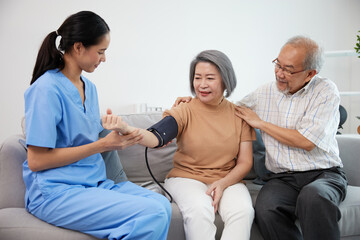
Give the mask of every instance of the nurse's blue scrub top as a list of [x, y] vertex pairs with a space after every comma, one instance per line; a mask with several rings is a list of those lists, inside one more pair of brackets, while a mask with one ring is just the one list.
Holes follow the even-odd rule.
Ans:
[[[85, 88], [85, 101], [83, 105], [80, 95], [75, 85], [59, 71], [56, 69], [47, 71], [28, 88], [25, 93], [25, 121], [26, 143], [30, 145], [49, 148], [62, 148], [79, 146], [93, 142], [97, 140], [100, 133], [103, 129], [100, 123], [100, 117], [97, 93], [95, 85], [81, 75]], [[30, 210], [35, 208], [42, 203], [45, 199], [55, 197], [70, 188], [77, 187], [96, 187], [98, 184], [106, 179], [106, 174], [105, 165], [100, 153], [98, 153], [66, 166], [37, 172], [33, 172], [29, 169], [27, 159], [23, 165], [23, 176], [26, 187], [25, 202], [26, 208]]]

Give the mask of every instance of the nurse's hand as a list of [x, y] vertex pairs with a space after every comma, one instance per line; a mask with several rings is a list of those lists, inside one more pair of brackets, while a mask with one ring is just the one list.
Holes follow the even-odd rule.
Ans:
[[136, 129], [136, 130], [129, 134], [125, 135], [120, 135], [117, 131], [113, 131], [103, 138], [99, 140], [103, 143], [106, 150], [104, 151], [120, 150], [124, 149], [128, 147], [139, 143], [143, 138], [143, 137], [140, 133], [139, 129]]
[[121, 117], [116, 115], [113, 115], [111, 109], [107, 109], [107, 114], [102, 117], [102, 124], [105, 129], [111, 130], [119, 132], [124, 135], [130, 134], [131, 133], [133, 129], [130, 129], [127, 123], [123, 121]]

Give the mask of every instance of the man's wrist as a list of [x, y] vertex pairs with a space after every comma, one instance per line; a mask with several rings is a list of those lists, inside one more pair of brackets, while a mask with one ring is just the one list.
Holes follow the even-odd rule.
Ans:
[[263, 132], [266, 127], [267, 122], [266, 122], [262, 120], [260, 120], [258, 126], [254, 127], [257, 128], [260, 130], [263, 130]]

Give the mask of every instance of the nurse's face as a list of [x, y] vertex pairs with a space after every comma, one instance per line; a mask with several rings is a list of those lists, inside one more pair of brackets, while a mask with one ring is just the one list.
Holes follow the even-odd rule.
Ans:
[[97, 45], [90, 46], [86, 48], [83, 48], [80, 55], [78, 63], [80, 68], [85, 71], [90, 73], [91, 72], [92, 72], [99, 66], [101, 62], [105, 62], [106, 60], [105, 52], [109, 45], [110, 41], [110, 35], [108, 32]]

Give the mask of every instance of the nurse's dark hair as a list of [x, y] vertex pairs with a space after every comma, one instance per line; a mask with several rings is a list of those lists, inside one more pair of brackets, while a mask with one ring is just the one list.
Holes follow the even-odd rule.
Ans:
[[[86, 47], [98, 44], [102, 39], [110, 30], [106, 22], [98, 15], [90, 11], [81, 11], [68, 17], [58, 29], [59, 30], [51, 32], [47, 35], [42, 44], [38, 53], [30, 85], [34, 83], [39, 77], [49, 70], [58, 68], [59, 70], [63, 69], [65, 65], [63, 57], [65, 52], [70, 52], [75, 42], [81, 42]], [[61, 38], [58, 48], [57, 49], [56, 42], [57, 37]]]
[[225, 97], [229, 97], [235, 88], [237, 83], [235, 73], [231, 62], [229, 58], [223, 53], [217, 50], [206, 50], [199, 53], [193, 60], [190, 65], [190, 85], [191, 91], [195, 96], [195, 90], [193, 84], [195, 73], [196, 65], [200, 62], [207, 62], [213, 64], [218, 70], [220, 74], [225, 92], [226, 92]]

